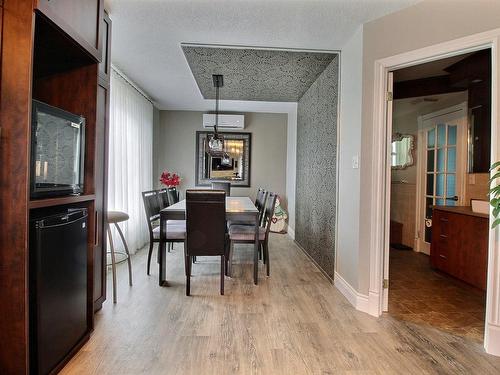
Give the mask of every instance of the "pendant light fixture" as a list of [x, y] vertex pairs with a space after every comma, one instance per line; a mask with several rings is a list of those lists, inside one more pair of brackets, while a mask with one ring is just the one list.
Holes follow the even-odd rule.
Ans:
[[216, 90], [215, 113], [215, 117], [214, 134], [210, 134], [208, 137], [208, 153], [212, 156], [224, 157], [224, 141], [223, 136], [218, 133], [219, 109], [220, 94], [219, 91], [222, 86], [223, 88], [223, 75], [216, 75], [212, 75], [213, 81], [214, 86]]

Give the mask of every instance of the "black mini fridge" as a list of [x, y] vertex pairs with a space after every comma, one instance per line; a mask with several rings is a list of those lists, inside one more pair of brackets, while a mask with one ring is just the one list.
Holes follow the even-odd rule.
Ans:
[[30, 225], [30, 374], [48, 374], [56, 367], [87, 332], [87, 210], [83, 208], [77, 208], [43, 217], [31, 218]]

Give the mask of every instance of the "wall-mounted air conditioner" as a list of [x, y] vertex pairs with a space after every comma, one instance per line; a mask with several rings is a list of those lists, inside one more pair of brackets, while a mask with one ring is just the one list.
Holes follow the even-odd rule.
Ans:
[[[219, 121], [218, 126], [221, 130], [224, 129], [244, 129], [244, 115], [223, 114], [219, 114]], [[215, 124], [215, 114], [203, 114], [203, 128], [213, 128]]]

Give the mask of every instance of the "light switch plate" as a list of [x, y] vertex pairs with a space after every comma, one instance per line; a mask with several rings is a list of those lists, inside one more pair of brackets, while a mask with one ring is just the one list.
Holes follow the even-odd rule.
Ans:
[[359, 157], [360, 156], [356, 155], [352, 157], [352, 168], [355, 169], [359, 169]]

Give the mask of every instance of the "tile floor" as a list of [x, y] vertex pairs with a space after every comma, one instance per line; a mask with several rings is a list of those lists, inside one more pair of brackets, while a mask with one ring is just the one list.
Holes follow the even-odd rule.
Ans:
[[453, 334], [464, 336], [479, 342], [483, 342], [486, 293], [443, 273], [431, 269], [428, 255], [411, 251], [391, 249], [390, 254], [389, 314], [398, 319], [415, 323], [433, 326]]

